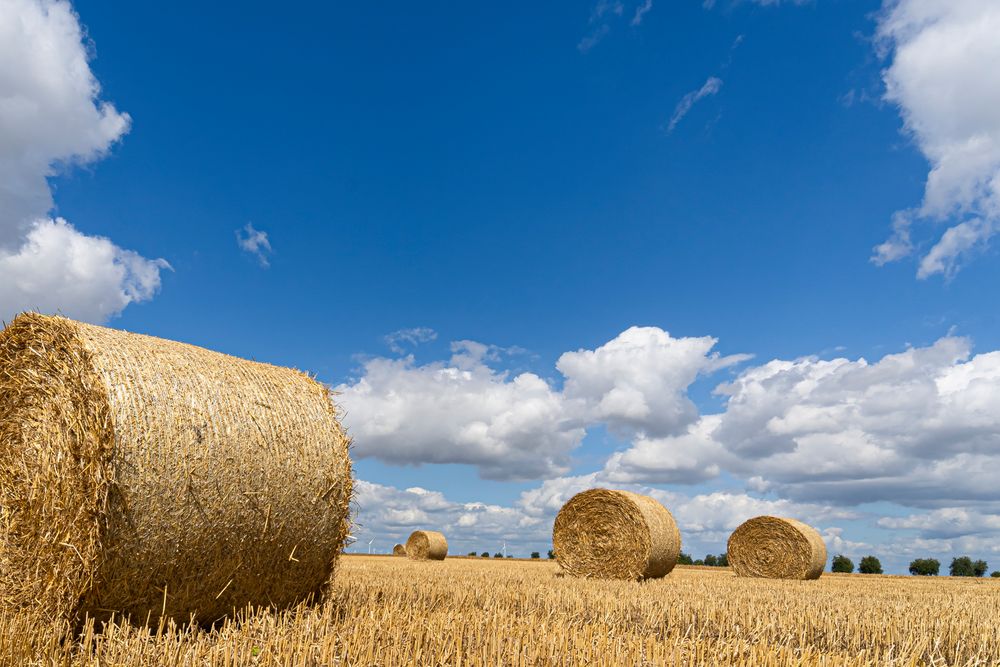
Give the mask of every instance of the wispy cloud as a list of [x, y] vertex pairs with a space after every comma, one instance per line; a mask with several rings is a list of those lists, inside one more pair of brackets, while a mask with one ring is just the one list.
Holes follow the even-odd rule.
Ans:
[[652, 8], [653, 4], [653, 0], [645, 0], [636, 10], [634, 15], [630, 23], [633, 26], [640, 26], [645, 16]]
[[435, 340], [438, 336], [437, 332], [430, 328], [424, 327], [415, 327], [413, 328], [401, 329], [387, 335], [383, 338], [387, 345], [394, 353], [401, 354], [405, 352], [403, 345], [404, 343], [413, 346], [423, 343]]
[[596, 29], [590, 34], [586, 36], [578, 43], [577, 48], [581, 53], [585, 53], [589, 51], [595, 46], [607, 35], [610, 30], [609, 26], [607, 24], [603, 24]]
[[252, 223], [248, 223], [242, 230], [237, 230], [236, 235], [238, 246], [244, 251], [254, 256], [262, 268], [269, 268], [269, 257], [272, 253], [272, 247], [269, 241], [268, 234], [263, 231], [257, 230], [253, 227]]
[[696, 103], [703, 98], [717, 94], [721, 88], [723, 81], [717, 77], [712, 76], [708, 78], [700, 89], [688, 93], [678, 102], [667, 128], [668, 133], [672, 132], [680, 121], [686, 116], [694, 105]]
[[646, 14], [652, 9], [653, 0], [642, 0], [636, 4], [623, 2], [619, 0], [599, 0], [592, 8], [588, 22], [591, 27], [590, 32], [577, 43], [577, 49], [582, 53], [587, 53], [610, 33], [612, 24], [617, 21], [623, 21], [630, 15], [629, 24], [633, 27], [640, 26]]

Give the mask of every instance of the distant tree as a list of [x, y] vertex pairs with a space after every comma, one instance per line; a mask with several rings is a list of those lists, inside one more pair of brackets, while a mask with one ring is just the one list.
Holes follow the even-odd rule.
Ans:
[[512, 555], [507, 555], [506, 558], [511, 559], [515, 557]]
[[837, 554], [832, 560], [831, 567], [831, 571], [837, 573], [852, 573], [854, 570], [854, 564], [851, 559], [843, 555]]
[[953, 559], [949, 569], [951, 576], [958, 577], [971, 577], [975, 576], [975, 569], [974, 564], [969, 556], [955, 557]]
[[536, 551], [531, 553], [531, 559], [539, 559], [540, 557], [540, 553]]
[[712, 554], [707, 554], [704, 559], [704, 565], [709, 566], [715, 567], [717, 564], [717, 560], [716, 556]]
[[469, 552], [468, 555], [469, 557], [473, 557], [477, 556], [477, 553], [473, 551], [471, 552]]
[[1000, 578], [1000, 571], [993, 571], [990, 576], [993, 578]]
[[728, 553], [723, 553], [718, 556], [717, 562], [719, 567], [729, 567], [728, 558]]
[[680, 552], [677, 563], [685, 565], [692, 565], [693, 561], [690, 555], [683, 552]]
[[936, 559], [928, 558], [916, 559], [911, 562], [909, 566], [909, 573], [916, 576], [935, 576], [939, 574], [940, 568], [940, 562]]
[[481, 553], [481, 557], [484, 558], [489, 558], [489, 553], [484, 551], [484, 552]]
[[986, 561], [978, 560], [973, 563], [973, 567], [974, 573], [976, 577], [984, 577], [988, 569], [988, 565]]
[[548, 550], [547, 555], [548, 559], [555, 559], [555, 554], [554, 550], [549, 549], [551, 550]]
[[878, 558], [872, 555], [861, 558], [858, 569], [861, 574], [882, 574], [883, 570], [880, 562]]
[[502, 558], [504, 557], [502, 553], [498, 552], [497, 551], [494, 555], [494, 558]]
[[701, 559], [696, 559], [698, 560], [694, 560], [692, 564], [696, 566], [704, 566], [705, 562]]

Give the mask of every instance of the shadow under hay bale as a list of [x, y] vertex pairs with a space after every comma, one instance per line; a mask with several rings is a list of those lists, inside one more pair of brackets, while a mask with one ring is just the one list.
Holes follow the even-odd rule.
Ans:
[[448, 549], [447, 540], [441, 532], [419, 530], [413, 532], [409, 537], [405, 546], [405, 553], [411, 560], [444, 560], [447, 555]]
[[395, 544], [392, 551], [392, 556], [406, 556], [407, 554], [405, 545], [401, 544]]
[[737, 576], [750, 577], [811, 580], [819, 578], [825, 568], [827, 556], [825, 543], [815, 529], [797, 520], [770, 516], [759, 516], [744, 522], [730, 536], [727, 546], [729, 564]]
[[575, 495], [561, 508], [554, 523], [553, 540], [556, 560], [566, 573], [575, 577], [636, 580], [663, 577], [674, 568], [680, 553], [681, 540], [679, 531], [671, 513], [662, 504], [650, 497], [626, 491], [599, 489], [591, 489]]
[[210, 622], [247, 605], [285, 607], [316, 594], [328, 580], [345, 539], [352, 484], [347, 439], [326, 388], [298, 371], [247, 361], [184, 344], [84, 324], [58, 317], [22, 314], [0, 333], [0, 478], [4, 519], [0, 529], [0, 609], [16, 613], [30, 612], [49, 619], [108, 618], [113, 614], [155, 624], [161, 616], [185, 624], [194, 613], [199, 622]]

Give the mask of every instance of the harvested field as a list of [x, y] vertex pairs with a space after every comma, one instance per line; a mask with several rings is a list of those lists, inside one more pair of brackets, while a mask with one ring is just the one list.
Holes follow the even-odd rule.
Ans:
[[862, 666], [867, 665], [988, 665], [1000, 663], [1000, 581], [939, 577], [921, 578], [825, 574], [818, 582], [738, 578], [725, 568], [676, 568], [666, 578], [641, 582], [555, 578], [555, 563], [452, 558], [434, 567], [400, 558], [352, 556], [343, 558], [329, 601], [322, 606], [249, 614], [242, 623], [227, 622], [214, 631], [164, 626], [149, 632], [126, 626], [113, 626], [102, 634], [89, 633], [73, 645], [63, 645], [15, 618], [4, 619], [0, 641], [0, 664], [33, 664], [27, 657], [37, 649], [34, 664], [85, 665], [327, 666], [338, 665], [654, 665], [673, 664]]

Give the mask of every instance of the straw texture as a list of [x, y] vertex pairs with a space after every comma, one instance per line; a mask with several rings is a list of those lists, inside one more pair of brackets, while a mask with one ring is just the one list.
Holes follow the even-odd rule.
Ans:
[[733, 532], [728, 541], [727, 549], [729, 564], [738, 576], [786, 579], [818, 579], [825, 568], [827, 556], [826, 547], [818, 532], [813, 528], [797, 520], [770, 516], [759, 516], [744, 522]]
[[184, 344], [84, 324], [58, 317], [21, 314], [0, 335], [0, 602], [5, 610], [30, 611], [53, 620], [79, 619], [84, 613], [102, 619], [118, 612], [140, 622], [165, 616], [184, 622], [194, 613], [201, 622], [213, 621], [246, 604], [286, 606], [318, 592], [329, 577], [346, 536], [352, 486], [347, 439], [326, 389], [303, 373], [231, 357]]
[[418, 530], [410, 535], [405, 546], [405, 553], [410, 559], [419, 560], [444, 560], [447, 554], [448, 548], [447, 540], [441, 532]]
[[554, 522], [553, 539], [556, 560], [565, 572], [576, 577], [633, 580], [663, 577], [675, 567], [680, 552], [681, 536], [672, 515], [667, 508], [651, 497], [620, 490], [592, 489], [574, 495], [561, 509]]
[[391, 553], [395, 556], [406, 556], [407, 554], [405, 545], [401, 544], [395, 544]]

